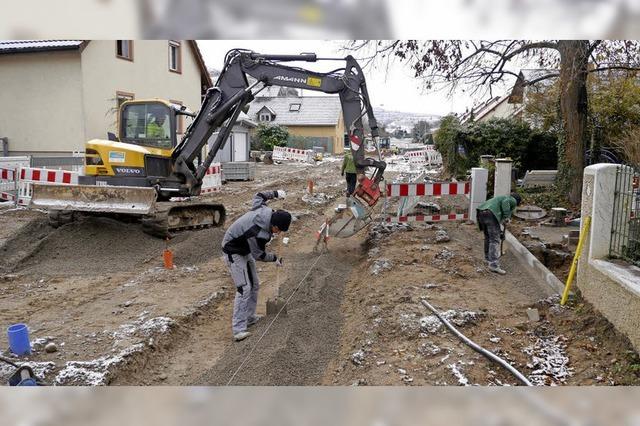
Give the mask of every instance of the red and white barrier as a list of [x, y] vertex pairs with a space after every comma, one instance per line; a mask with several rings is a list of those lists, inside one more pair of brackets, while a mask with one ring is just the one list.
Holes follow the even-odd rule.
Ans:
[[16, 173], [14, 169], [0, 168], [0, 200], [9, 201], [15, 201], [17, 185], [16, 187]]
[[410, 183], [388, 184], [387, 187], [387, 196], [392, 197], [423, 196], [463, 195], [467, 195], [470, 194], [471, 186], [470, 180], [465, 182], [442, 182], [420, 183]]
[[303, 162], [309, 163], [313, 163], [314, 155], [313, 150], [306, 150], [287, 147], [282, 147], [274, 146], [273, 151], [272, 158], [275, 160], [287, 160]]
[[408, 159], [411, 165], [420, 165], [418, 166], [427, 165], [431, 166], [434, 165], [438, 166], [442, 164], [442, 157], [440, 153], [436, 151], [434, 145], [427, 145], [427, 148], [417, 151], [409, 151], [404, 154], [405, 158]]
[[208, 168], [203, 180], [201, 190], [201, 194], [205, 194], [219, 191], [222, 186], [222, 171], [220, 163], [214, 163]]
[[396, 217], [398, 216], [391, 216], [387, 218], [387, 222], [395, 223], [418, 222], [432, 222], [445, 221], [468, 220], [470, 215], [467, 213], [453, 213], [442, 215], [439, 214], [435, 215], [426, 215], [404, 216]]
[[32, 187], [33, 183], [44, 184], [78, 184], [78, 179], [79, 173], [70, 171], [25, 167], [19, 167], [15, 169], [0, 169], [0, 199], [10, 201], [14, 201], [17, 205], [21, 205], [25, 206], [29, 205], [32, 195]]
[[455, 196], [462, 195], [471, 200], [472, 181], [464, 181], [462, 182], [439, 182], [417, 183], [400, 183], [387, 185], [387, 196], [393, 198], [400, 198], [401, 202], [396, 216], [389, 215], [386, 219], [387, 222], [399, 223], [412, 222], [432, 222], [445, 221], [468, 220], [470, 215], [471, 202], [466, 212], [460, 212], [444, 214], [422, 215], [411, 215], [407, 214], [415, 207], [421, 197], [432, 197]]

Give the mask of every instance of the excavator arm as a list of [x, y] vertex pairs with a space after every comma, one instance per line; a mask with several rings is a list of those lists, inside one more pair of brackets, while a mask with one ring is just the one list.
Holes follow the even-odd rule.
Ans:
[[[246, 50], [235, 49], [227, 53], [224, 67], [214, 88], [209, 89], [199, 112], [172, 154], [174, 173], [159, 184], [159, 191], [169, 190], [167, 196], [176, 190], [184, 195], [198, 195], [204, 174], [219, 150], [227, 139], [240, 113], [263, 87], [275, 85], [310, 90], [339, 95], [354, 161], [358, 171], [360, 185], [356, 192], [369, 206], [375, 205], [380, 194], [377, 188], [386, 166], [383, 161], [365, 157], [363, 118], [366, 114], [373, 138], [378, 138], [378, 128], [369, 97], [363, 72], [356, 60], [351, 56], [344, 57], [345, 67], [326, 73], [321, 73], [281, 64], [284, 62], [314, 62], [319, 61], [315, 54], [305, 53], [298, 55], [266, 55]], [[193, 162], [216, 130], [219, 134], [211, 146], [205, 159], [197, 168]], [[375, 169], [371, 177], [366, 177], [365, 172], [369, 166]], [[248, 75], [257, 81], [250, 85]]]

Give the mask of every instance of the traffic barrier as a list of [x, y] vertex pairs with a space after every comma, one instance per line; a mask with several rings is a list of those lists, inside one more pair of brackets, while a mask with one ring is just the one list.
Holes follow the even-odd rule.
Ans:
[[29, 206], [31, 200], [33, 189], [33, 183], [41, 184], [72, 185], [77, 185], [79, 173], [74, 171], [58, 170], [39, 168], [22, 167], [18, 170], [17, 191], [17, 198], [16, 203], [19, 205]]
[[15, 170], [11, 169], [4, 168], [0, 168], [0, 200], [9, 201], [15, 201], [16, 188], [16, 174]]
[[428, 166], [437, 165], [442, 165], [442, 157], [440, 153], [433, 148], [433, 146], [428, 146], [431, 147], [422, 150], [416, 151], [410, 151], [405, 154], [405, 158], [408, 159], [409, 163], [413, 165], [430, 165]]
[[214, 163], [208, 168], [203, 180], [201, 190], [201, 194], [205, 194], [220, 191], [222, 184], [222, 172], [220, 163]]
[[8, 201], [12, 201], [17, 205], [28, 206], [31, 200], [33, 183], [44, 184], [78, 184], [78, 172], [74, 172], [62, 170], [53, 170], [40, 168], [22, 167], [18, 167], [14, 169], [0, 169], [0, 199]]
[[[394, 199], [399, 199], [400, 203], [396, 216], [388, 215], [386, 222], [404, 223], [405, 222], [434, 222], [445, 221], [468, 220], [470, 216], [471, 200], [470, 195], [471, 193], [472, 181], [465, 181], [461, 182], [436, 182], [414, 183], [396, 183], [387, 185], [387, 197]], [[435, 197], [439, 198], [449, 196], [465, 196], [470, 201], [464, 212], [436, 213], [428, 215], [422, 214], [410, 214], [418, 203], [422, 197]]]
[[282, 147], [274, 146], [273, 151], [272, 158], [275, 160], [287, 160], [303, 162], [309, 163], [313, 163], [314, 159], [314, 151], [287, 147]]

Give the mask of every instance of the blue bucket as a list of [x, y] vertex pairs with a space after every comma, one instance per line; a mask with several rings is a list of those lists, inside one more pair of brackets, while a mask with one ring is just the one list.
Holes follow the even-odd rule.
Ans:
[[9, 343], [10, 348], [13, 353], [20, 356], [25, 355], [31, 354], [31, 349], [29, 336], [29, 332], [26, 324], [18, 323], [20, 324], [15, 324], [8, 327], [7, 331]]

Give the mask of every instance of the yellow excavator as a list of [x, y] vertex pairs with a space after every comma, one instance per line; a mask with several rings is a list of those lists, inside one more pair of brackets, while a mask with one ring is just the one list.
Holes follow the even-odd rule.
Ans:
[[[195, 114], [182, 107], [160, 99], [126, 101], [119, 108], [117, 135], [109, 133], [108, 140], [90, 140], [85, 147], [85, 175], [79, 179], [79, 185], [34, 185], [31, 207], [48, 209], [51, 223], [55, 226], [71, 221], [75, 214], [123, 215], [139, 217], [146, 232], [163, 237], [183, 229], [223, 225], [225, 217], [224, 206], [198, 198], [205, 175], [217, 152], [222, 148], [241, 112], [246, 110], [256, 94], [266, 86], [277, 85], [339, 94], [351, 148], [359, 175], [359, 184], [348, 211], [339, 222], [340, 236], [348, 236], [365, 226], [370, 219], [371, 209], [380, 197], [379, 183], [386, 165], [383, 161], [364, 157], [364, 133], [362, 118], [367, 115], [373, 136], [377, 137], [378, 129], [367, 91], [363, 71], [352, 56], [345, 57], [346, 66], [325, 74], [280, 64], [292, 61], [314, 62], [320, 59], [310, 52], [297, 55], [266, 55], [247, 50], [235, 49], [227, 53], [224, 67], [214, 87], [207, 90], [200, 110]], [[192, 116], [193, 120], [178, 142], [176, 131], [180, 115]], [[375, 168], [372, 176], [365, 176], [368, 167]], [[208, 144], [208, 150], [203, 159], [203, 148]], [[210, 142], [211, 134], [218, 133], [214, 141]], [[256, 81], [249, 85], [248, 75]]]

